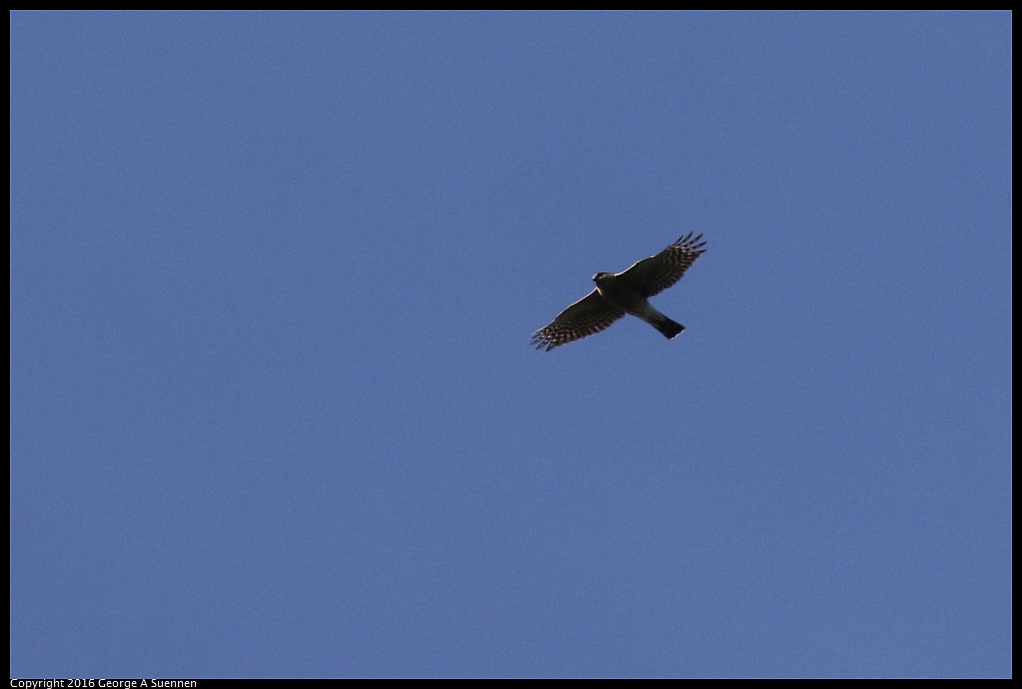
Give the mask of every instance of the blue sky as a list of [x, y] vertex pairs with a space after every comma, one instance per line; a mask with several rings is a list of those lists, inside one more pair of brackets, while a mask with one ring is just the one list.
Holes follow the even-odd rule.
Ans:
[[[14, 13], [11, 17], [11, 676], [1011, 676], [1011, 99], [1010, 13], [846, 14]], [[691, 231], [704, 233], [708, 249], [679, 284], [653, 301], [688, 330], [670, 342], [636, 318], [546, 354], [529, 348], [529, 335], [591, 289], [593, 272], [621, 270]]]

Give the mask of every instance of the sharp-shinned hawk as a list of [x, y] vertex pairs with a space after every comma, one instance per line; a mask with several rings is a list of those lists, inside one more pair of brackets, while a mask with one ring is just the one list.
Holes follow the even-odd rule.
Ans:
[[657, 254], [639, 261], [621, 273], [599, 272], [592, 278], [597, 287], [585, 297], [569, 306], [549, 324], [534, 334], [531, 343], [546, 351], [604, 330], [627, 313], [635, 316], [650, 324], [670, 340], [684, 330], [684, 326], [663, 315], [649, 303], [648, 299], [678, 282], [693, 263], [705, 250], [702, 235], [694, 236], [691, 232]]

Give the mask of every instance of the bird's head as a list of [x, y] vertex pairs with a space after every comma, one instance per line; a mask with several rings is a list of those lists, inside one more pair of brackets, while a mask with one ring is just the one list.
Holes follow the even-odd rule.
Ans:
[[595, 283], [599, 284], [600, 281], [604, 279], [613, 275], [612, 273], [604, 272], [599, 272], [594, 275], [592, 279]]

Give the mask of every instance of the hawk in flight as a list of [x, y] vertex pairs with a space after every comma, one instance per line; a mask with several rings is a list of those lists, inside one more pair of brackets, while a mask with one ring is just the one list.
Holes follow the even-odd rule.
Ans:
[[702, 235], [694, 236], [691, 232], [657, 254], [639, 261], [621, 273], [599, 272], [592, 278], [597, 287], [582, 299], [572, 304], [547, 325], [533, 335], [531, 343], [546, 351], [604, 330], [627, 313], [635, 316], [650, 324], [670, 340], [684, 330], [684, 326], [663, 315], [649, 303], [648, 299], [678, 282], [686, 271], [705, 250]]

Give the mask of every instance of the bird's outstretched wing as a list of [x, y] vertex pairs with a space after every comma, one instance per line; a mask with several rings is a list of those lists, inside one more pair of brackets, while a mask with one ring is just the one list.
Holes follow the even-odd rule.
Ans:
[[531, 343], [539, 349], [545, 348], [547, 352], [556, 347], [605, 330], [615, 321], [626, 314], [608, 303], [595, 289], [584, 298], [572, 304], [556, 317], [553, 322], [539, 330], [533, 335]]
[[701, 241], [702, 234], [695, 236], [690, 232], [657, 254], [639, 261], [617, 276], [634, 288], [638, 290], [647, 298], [653, 296], [677, 283], [692, 264], [704, 251], [705, 241]]

